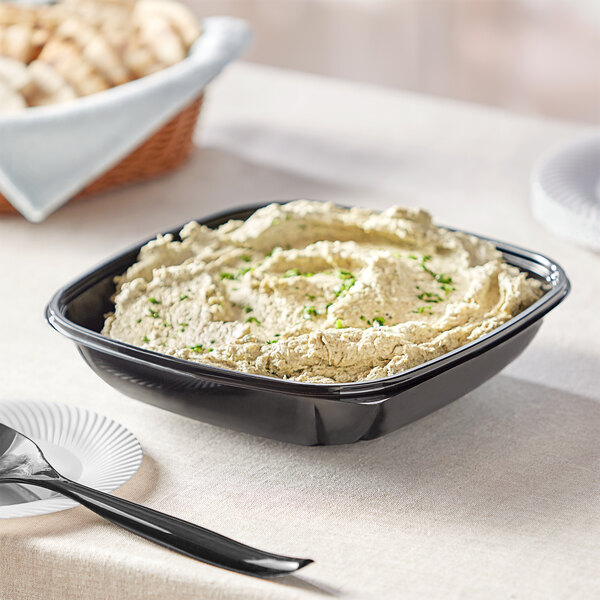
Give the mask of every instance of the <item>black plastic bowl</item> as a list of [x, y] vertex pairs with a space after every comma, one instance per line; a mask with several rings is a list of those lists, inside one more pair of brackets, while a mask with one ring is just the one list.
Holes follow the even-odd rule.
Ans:
[[[545, 256], [504, 243], [478, 236], [492, 242], [502, 253], [507, 262], [545, 282], [545, 294], [534, 304], [500, 327], [480, 338], [451, 352], [399, 374], [378, 380], [336, 384], [301, 383], [208, 366], [164, 355], [100, 335], [106, 313], [112, 311], [113, 277], [122, 273], [135, 261], [142, 243], [112, 259], [59, 290], [52, 298], [46, 309], [47, 320], [55, 329], [75, 342], [81, 354], [94, 371], [108, 383], [128, 396], [205, 422], [287, 442], [307, 445], [352, 443], [360, 440], [380, 437], [434, 411], [471, 391], [497, 373], [522, 352], [538, 331], [542, 317], [562, 301], [569, 292], [570, 284], [562, 268]], [[246, 219], [263, 204], [227, 211], [198, 221], [210, 227], [216, 227], [230, 219]], [[171, 232], [177, 237], [179, 229]]]

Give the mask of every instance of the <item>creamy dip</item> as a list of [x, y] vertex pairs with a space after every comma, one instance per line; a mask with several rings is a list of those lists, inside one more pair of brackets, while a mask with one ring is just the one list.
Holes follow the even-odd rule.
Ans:
[[464, 345], [497, 328], [537, 300], [542, 295], [541, 284], [505, 262], [492, 244], [462, 233], [455, 233], [432, 225], [430, 215], [422, 210], [393, 207], [381, 213], [359, 208], [345, 209], [326, 203], [301, 200], [282, 205], [272, 204], [259, 210], [245, 221], [232, 220], [213, 230], [192, 221], [183, 228], [178, 242], [171, 235], [161, 236], [142, 247], [137, 262], [116, 280], [115, 312], [108, 315], [102, 332], [110, 337], [168, 355], [234, 370], [304, 382], [326, 383], [371, 380], [396, 374]]

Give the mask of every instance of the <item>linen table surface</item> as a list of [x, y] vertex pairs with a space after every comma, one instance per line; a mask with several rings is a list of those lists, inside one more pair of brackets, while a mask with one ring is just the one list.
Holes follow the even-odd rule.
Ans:
[[[68, 205], [37, 226], [16, 217], [0, 219], [0, 400], [53, 400], [86, 407], [122, 422], [138, 437], [146, 454], [140, 471], [115, 494], [197, 523], [244, 542], [274, 552], [312, 558], [317, 562], [292, 577], [266, 582], [218, 569], [165, 550], [107, 523], [81, 507], [46, 516], [0, 521], [0, 598], [38, 600], [73, 598], [192, 599], [424, 598], [446, 600], [464, 598], [600, 598], [600, 376], [600, 257], [554, 237], [532, 219], [529, 207], [529, 175], [540, 152], [585, 130], [579, 125], [511, 115], [479, 107], [239, 63], [211, 85], [194, 155], [182, 170], [163, 179]], [[43, 306], [58, 287], [126, 246], [191, 219], [238, 205], [301, 196], [383, 209], [395, 203], [430, 209], [436, 221], [537, 250], [557, 260], [569, 274], [574, 288], [567, 301], [547, 316], [538, 337], [518, 360], [477, 390], [429, 416], [379, 440], [334, 447], [298, 447], [206, 425], [127, 398], [105, 384], [82, 362], [73, 345], [44, 323]]]

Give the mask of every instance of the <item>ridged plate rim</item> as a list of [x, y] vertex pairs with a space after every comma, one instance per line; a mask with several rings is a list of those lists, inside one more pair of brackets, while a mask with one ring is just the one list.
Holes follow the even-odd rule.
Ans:
[[600, 130], [596, 130], [550, 149], [538, 160], [533, 170], [531, 182], [531, 203], [534, 217], [551, 232], [575, 244], [586, 247], [596, 252], [600, 251]]
[[[122, 425], [110, 418], [82, 407], [54, 402], [21, 400], [0, 401], [0, 422], [12, 427], [36, 441], [41, 440], [54, 444], [71, 453], [78, 458], [88, 476], [82, 483], [101, 491], [109, 493], [115, 490], [132, 478], [140, 467], [143, 457], [143, 451], [136, 437]], [[4, 519], [33, 516], [57, 512], [78, 506], [78, 502], [62, 497], [57, 497], [10, 505], [0, 506], [0, 519]]]

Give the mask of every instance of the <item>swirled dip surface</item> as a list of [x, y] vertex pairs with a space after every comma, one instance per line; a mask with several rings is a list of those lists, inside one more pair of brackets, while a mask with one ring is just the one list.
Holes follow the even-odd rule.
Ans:
[[538, 299], [542, 292], [540, 284], [506, 263], [494, 246], [477, 238], [435, 227], [425, 211], [394, 207], [381, 213], [359, 208], [347, 209], [317, 202], [297, 201], [283, 205], [273, 204], [259, 210], [245, 221], [231, 220], [214, 231], [193, 221], [183, 228], [178, 242], [169, 235], [159, 237], [142, 248], [137, 262], [118, 278], [114, 313], [107, 316], [103, 333], [113, 338], [176, 357], [240, 371], [306, 382], [352, 382], [385, 377], [405, 370], [464, 345], [504, 323]]

